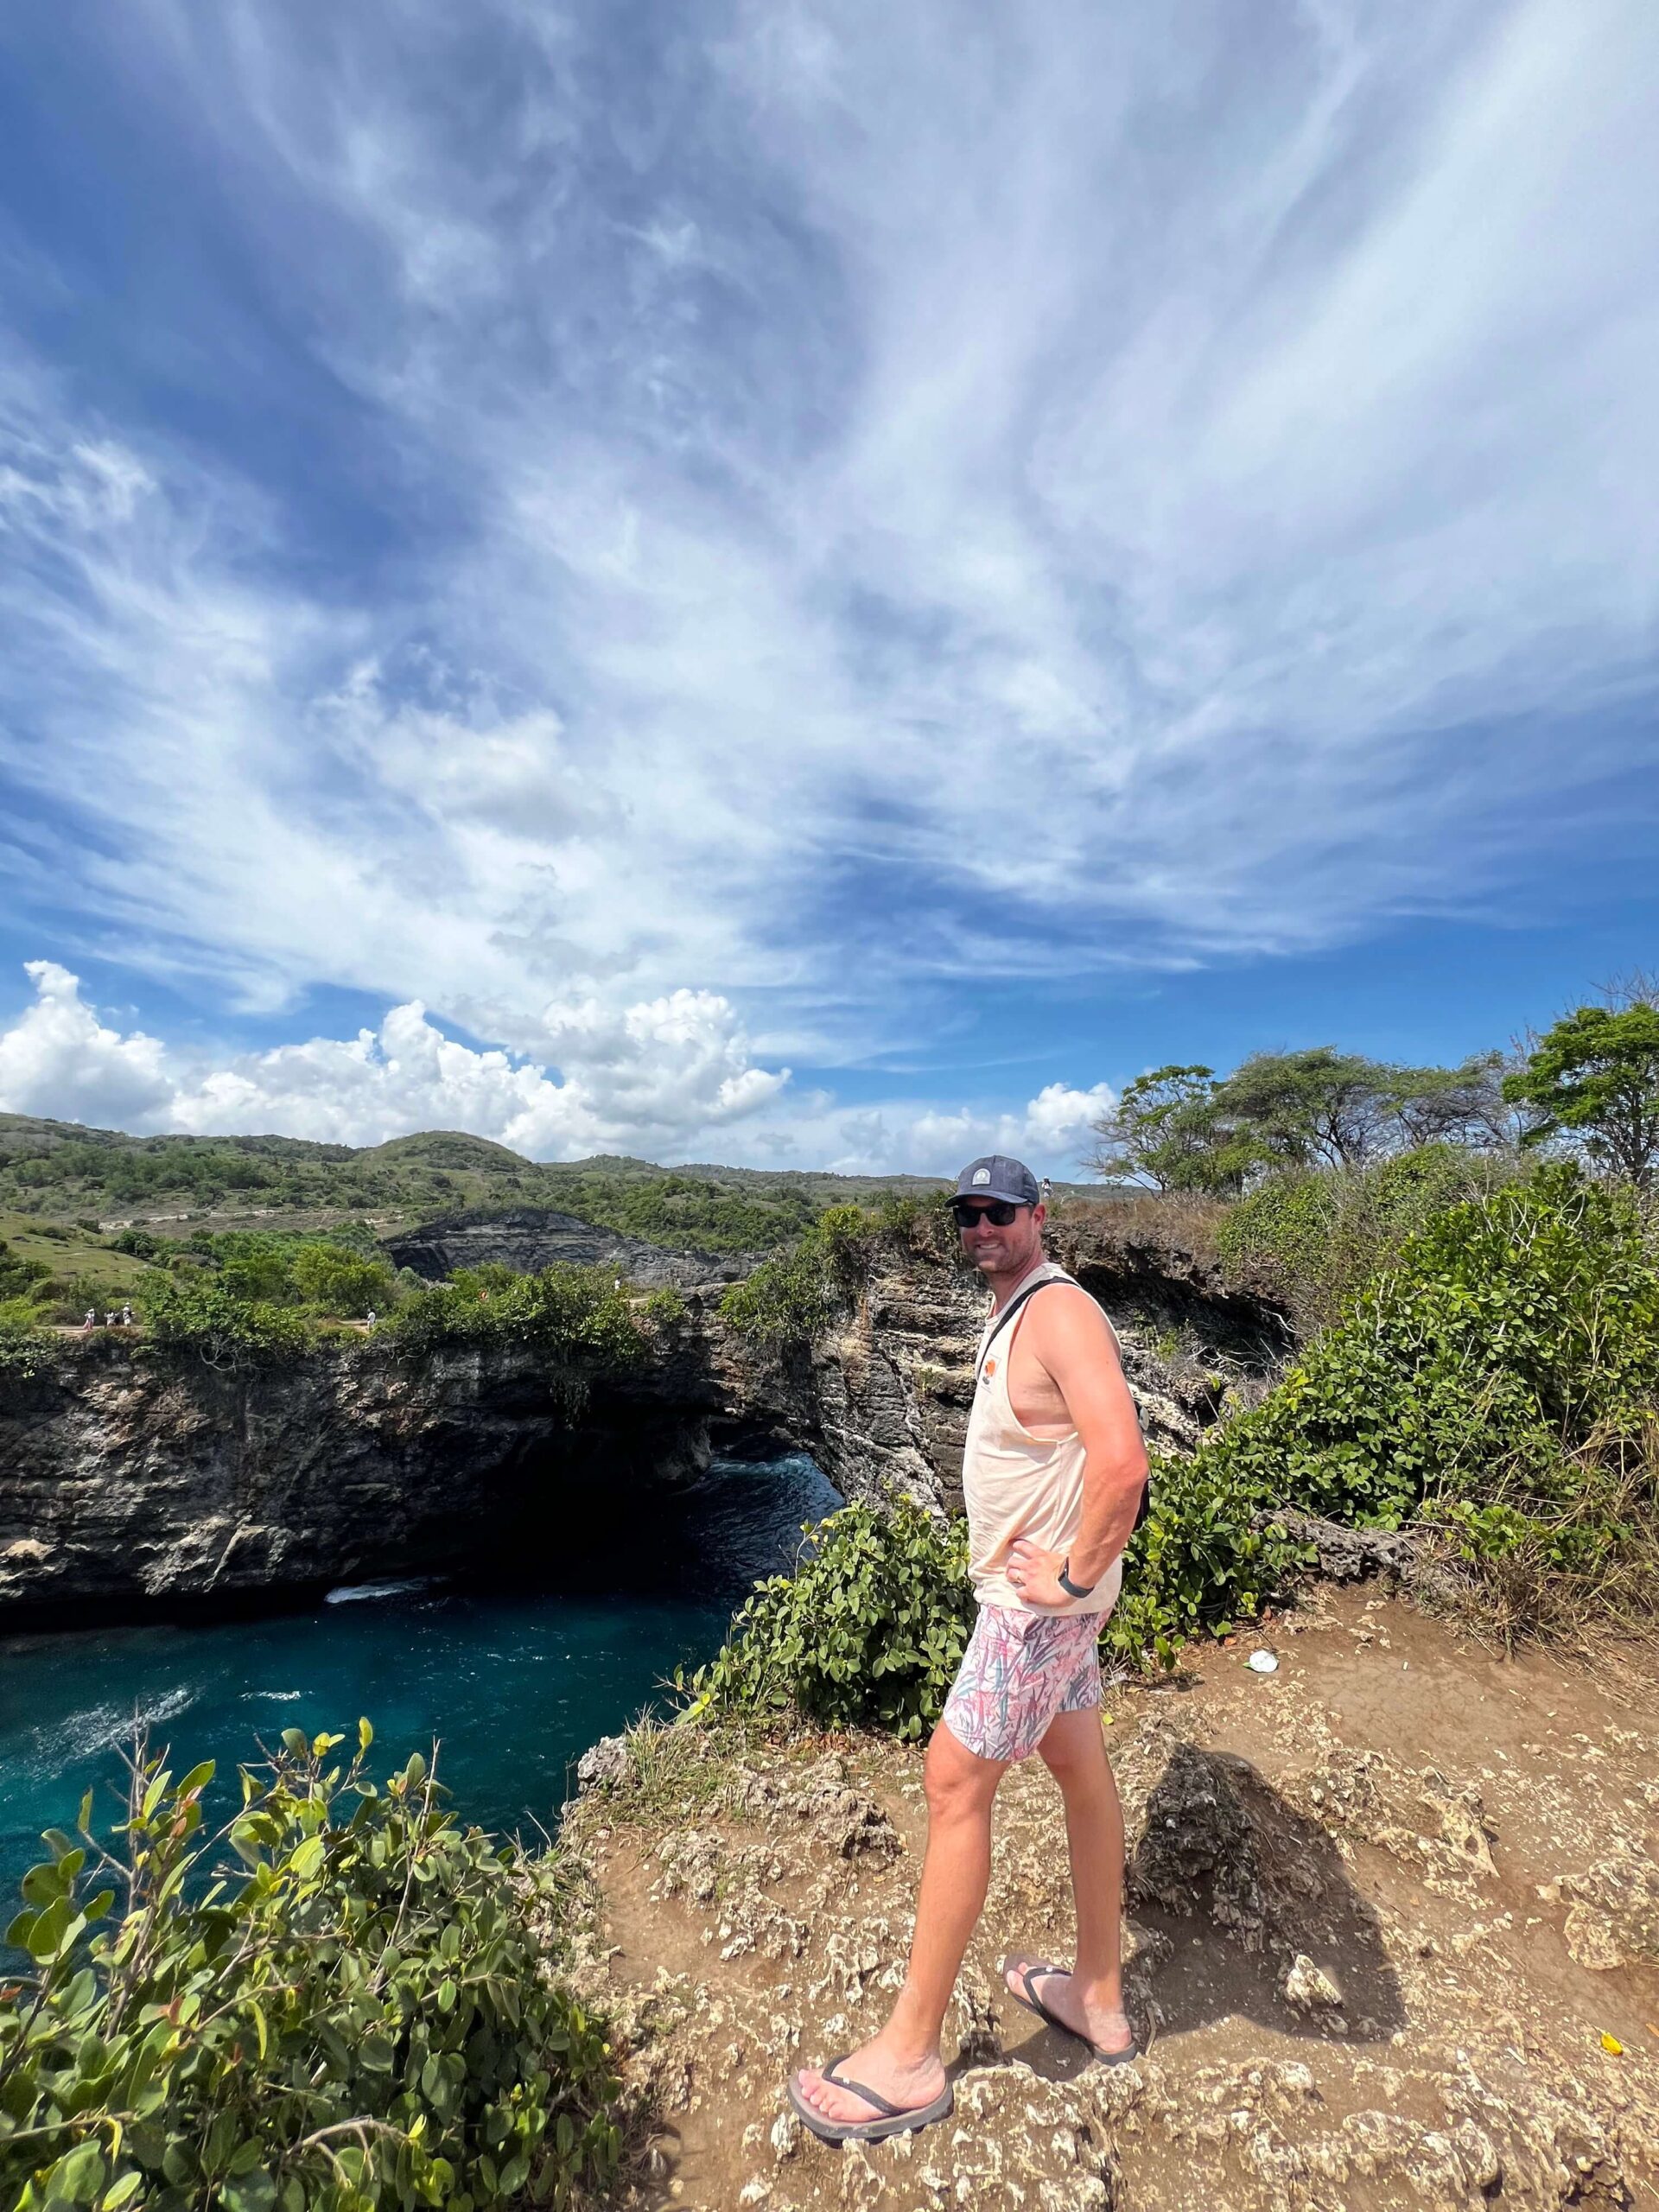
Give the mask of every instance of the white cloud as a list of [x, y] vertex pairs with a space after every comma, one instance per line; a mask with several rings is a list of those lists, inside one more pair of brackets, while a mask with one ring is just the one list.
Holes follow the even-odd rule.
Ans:
[[969, 1157], [995, 1149], [1024, 1156], [1038, 1173], [1072, 1176], [1092, 1122], [1113, 1103], [1110, 1089], [1047, 1084], [1020, 1110], [927, 1108], [903, 1100], [849, 1112], [823, 1093], [793, 1103], [787, 1071], [757, 1066], [730, 1005], [713, 994], [681, 991], [608, 1014], [594, 1001], [545, 1009], [542, 1027], [556, 1043], [559, 1073], [499, 1049], [477, 1050], [443, 1034], [417, 1001], [390, 1008], [378, 1028], [233, 1055], [217, 1066], [169, 1050], [152, 1036], [111, 1028], [81, 996], [78, 978], [58, 963], [28, 963], [36, 998], [0, 1036], [0, 1109], [147, 1133], [276, 1134], [363, 1146], [424, 1129], [456, 1128], [495, 1139], [534, 1159], [578, 1158], [602, 1151], [853, 1172], [954, 1174]]
[[122, 1037], [80, 998], [78, 978], [54, 962], [29, 963], [37, 998], [0, 1038], [0, 1109], [152, 1132], [280, 1134], [364, 1146], [422, 1129], [450, 1128], [492, 1137], [535, 1158], [576, 1157], [603, 1150], [676, 1149], [758, 1113], [779, 1096], [789, 1073], [752, 1065], [746, 1039], [728, 1002], [712, 994], [682, 991], [604, 1019], [592, 1004], [549, 1011], [547, 1027], [562, 1039], [560, 1076], [499, 1049], [475, 1050], [442, 1034], [417, 1001], [391, 1007], [378, 1027], [345, 1039], [319, 1038], [232, 1057], [219, 1067], [191, 1062], [138, 1032]]
[[79, 997], [78, 979], [59, 963], [43, 960], [25, 963], [37, 995], [12, 1027], [0, 1034], [0, 1108], [15, 1112], [141, 1128], [166, 1109], [172, 1095], [162, 1044], [138, 1031], [124, 1035], [105, 1026]]

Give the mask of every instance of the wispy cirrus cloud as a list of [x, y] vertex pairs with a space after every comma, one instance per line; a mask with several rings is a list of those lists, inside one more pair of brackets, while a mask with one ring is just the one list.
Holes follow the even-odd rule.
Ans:
[[75, 940], [27, 947], [200, 978], [272, 1019], [319, 982], [423, 1006], [543, 1067], [588, 1034], [625, 1070], [628, 1009], [712, 995], [751, 1037], [749, 1071], [869, 1060], [994, 976], [1089, 976], [1341, 944], [1407, 914], [1497, 908], [1581, 866], [1592, 831], [1649, 806], [1656, 594], [1659, 149], [1648, 111], [1659, 24], [1636, 0], [1466, 0], [1427, 16], [1356, 1], [1104, 10], [718, 5], [663, 23], [632, 8], [315, 12], [152, 0], [67, 48], [47, 25], [12, 41], [45, 100], [75, 71], [133, 122], [130, 143], [79, 149], [140, 200], [152, 271], [98, 344], [63, 340], [61, 299], [117, 249], [111, 226], [39, 210], [6, 238], [26, 306], [6, 359], [1, 769], [18, 802], [15, 868], [29, 912], [76, 912]]

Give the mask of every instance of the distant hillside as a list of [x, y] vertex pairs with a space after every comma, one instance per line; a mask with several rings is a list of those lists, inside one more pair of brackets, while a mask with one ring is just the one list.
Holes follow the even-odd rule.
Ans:
[[55, 1121], [0, 1113], [0, 1211], [53, 1220], [148, 1223], [165, 1233], [177, 1221], [307, 1228], [362, 1217], [384, 1235], [456, 1212], [527, 1206], [555, 1207], [597, 1225], [658, 1244], [718, 1252], [761, 1250], [794, 1236], [827, 1205], [939, 1188], [936, 1179], [912, 1176], [865, 1177], [707, 1166], [672, 1169], [624, 1155], [600, 1155], [574, 1163], [535, 1163], [493, 1141], [456, 1131], [428, 1131], [362, 1148], [276, 1136], [139, 1137]]

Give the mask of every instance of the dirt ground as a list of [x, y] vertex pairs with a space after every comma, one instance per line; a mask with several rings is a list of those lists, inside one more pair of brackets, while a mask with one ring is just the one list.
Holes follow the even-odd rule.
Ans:
[[[1507, 1662], [1395, 1598], [1332, 1589], [1240, 1643], [1192, 1654], [1169, 1685], [1109, 1689], [1106, 1727], [1130, 1835], [1128, 2004], [1148, 2050], [1135, 2066], [1105, 2070], [1000, 1993], [995, 1961], [1015, 1945], [1069, 1957], [1071, 1910], [1059, 1796], [1036, 1760], [1010, 1774], [998, 1801], [992, 1894], [953, 2004], [954, 2117], [874, 2149], [827, 2147], [802, 2133], [781, 2096], [789, 2069], [853, 2047], [880, 2024], [902, 1971], [924, 1831], [919, 1751], [872, 1738], [798, 1736], [742, 1746], [689, 1729], [634, 1738], [626, 1771], [571, 1808], [565, 1833], [595, 1885], [583, 1980], [618, 2020], [642, 2142], [628, 2203], [690, 2212], [807, 2212], [807, 2208], [1122, 2208], [1123, 2212], [1379, 2212], [1385, 2207], [1659, 2207], [1659, 1656], [1629, 1647], [1592, 1666], [1537, 1654]], [[1281, 1660], [1271, 1675], [1243, 1664], [1263, 1644]]]

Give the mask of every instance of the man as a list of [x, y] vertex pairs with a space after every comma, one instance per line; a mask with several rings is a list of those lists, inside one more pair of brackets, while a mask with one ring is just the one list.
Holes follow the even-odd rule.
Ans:
[[1024, 1164], [999, 1154], [963, 1169], [951, 1205], [964, 1250], [993, 1293], [964, 1453], [963, 1485], [978, 1619], [924, 1765], [929, 1829], [907, 1977], [887, 2025], [856, 2052], [792, 2077], [788, 2094], [804, 2122], [826, 2140], [876, 2139], [945, 2117], [954, 2101], [938, 2049], [945, 2011], [988, 1886], [991, 1805], [1007, 1766], [1038, 1751], [1063, 1791], [1077, 1933], [1076, 1964], [1069, 1970], [1016, 1952], [1002, 1963], [1007, 1993], [1109, 2063], [1138, 2055], [1122, 2001], [1120, 1944], [1123, 1821], [1102, 1735], [1097, 1635], [1122, 1586], [1122, 1559], [1147, 1479], [1147, 1459], [1112, 1331], [1095, 1301], [1042, 1252], [1043, 1206], [1037, 1182]]

